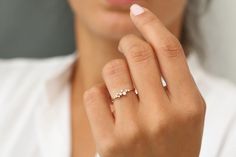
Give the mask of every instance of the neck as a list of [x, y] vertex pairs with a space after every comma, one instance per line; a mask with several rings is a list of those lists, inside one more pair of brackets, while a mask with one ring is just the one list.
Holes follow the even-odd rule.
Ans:
[[[102, 74], [102, 70], [105, 64], [110, 61], [117, 58], [123, 58], [122, 54], [120, 53], [119, 52], [117, 47], [118, 45], [119, 40], [115, 41], [116, 40], [110, 40], [102, 37], [94, 33], [87, 29], [87, 27], [81, 24], [80, 24], [77, 20], [75, 24], [76, 34], [77, 48], [79, 55], [79, 61], [77, 62], [74, 80], [73, 82], [75, 83], [75, 88], [80, 88], [80, 90], [84, 91], [99, 83], [103, 83]], [[169, 27], [169, 29], [173, 34], [179, 38], [181, 33], [182, 23], [181, 17]]]
[[122, 58], [122, 54], [118, 51], [117, 47], [118, 45], [118, 41], [114, 41], [103, 38], [100, 37], [96, 35], [92, 35], [83, 25], [78, 24], [78, 21], [76, 24], [76, 28], [77, 48], [79, 55], [79, 61], [77, 62], [76, 73], [76, 79], [79, 79], [79, 84], [83, 91], [88, 89], [94, 85], [103, 82], [102, 75], [102, 69], [106, 63], [113, 59], [120, 58]]

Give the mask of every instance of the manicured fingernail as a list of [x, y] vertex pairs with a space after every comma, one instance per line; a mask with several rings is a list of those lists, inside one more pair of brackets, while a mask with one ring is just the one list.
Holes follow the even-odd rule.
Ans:
[[144, 12], [144, 8], [137, 4], [133, 4], [130, 8], [131, 13], [135, 16], [142, 14]]

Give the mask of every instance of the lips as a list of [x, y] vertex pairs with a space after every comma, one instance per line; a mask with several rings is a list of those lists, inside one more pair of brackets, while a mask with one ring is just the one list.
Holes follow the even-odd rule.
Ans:
[[128, 5], [133, 3], [137, 0], [108, 0], [106, 1], [112, 5]]

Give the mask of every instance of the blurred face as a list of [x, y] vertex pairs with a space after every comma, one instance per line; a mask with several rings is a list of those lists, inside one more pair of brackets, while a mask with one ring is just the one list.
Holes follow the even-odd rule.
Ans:
[[132, 3], [137, 3], [149, 9], [154, 12], [167, 27], [168, 27], [178, 20], [184, 11], [187, 0], [69, 0], [72, 8], [74, 12], [76, 18], [79, 24], [83, 26], [90, 31], [100, 36], [116, 40], [129, 33], [137, 33], [129, 17], [129, 8]]

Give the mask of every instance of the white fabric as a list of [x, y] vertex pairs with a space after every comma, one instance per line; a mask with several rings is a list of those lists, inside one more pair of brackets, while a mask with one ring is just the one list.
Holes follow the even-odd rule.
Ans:
[[[73, 55], [69, 56], [59, 57], [42, 60], [10, 59], [12, 60], [0, 60], [0, 157], [70, 157], [71, 153], [70, 117], [70, 86], [69, 79], [72, 67], [76, 57]], [[201, 157], [234, 157], [236, 153], [236, 103], [235, 99], [236, 93], [236, 88], [232, 84], [225, 80], [214, 77], [206, 73], [199, 64], [196, 55], [192, 54], [188, 60], [192, 72], [197, 84], [205, 99], [207, 104], [207, 112], [201, 153]]]
[[[235, 60], [236, 56], [236, 49], [235, 45], [236, 41], [236, 17], [235, 19], [236, 11], [235, 7], [236, 5], [236, 0], [212, 0], [211, 6], [206, 14], [202, 18], [198, 20], [199, 26], [205, 40], [204, 41], [205, 54], [205, 59], [204, 66], [207, 70], [223, 76], [227, 77], [231, 79], [236, 83], [236, 64]], [[214, 64], [218, 62], [220, 64]]]
[[189, 4], [188, 13], [186, 13], [187, 21], [186, 20], [187, 33], [189, 37], [188, 40], [193, 44], [194, 48], [202, 52], [204, 68], [218, 75], [226, 77], [232, 80], [236, 83], [236, 64], [235, 60], [236, 56], [236, 49], [235, 45], [236, 39], [236, 17], [235, 19], [236, 11], [235, 7], [236, 5], [236, 0], [188, 0]]

